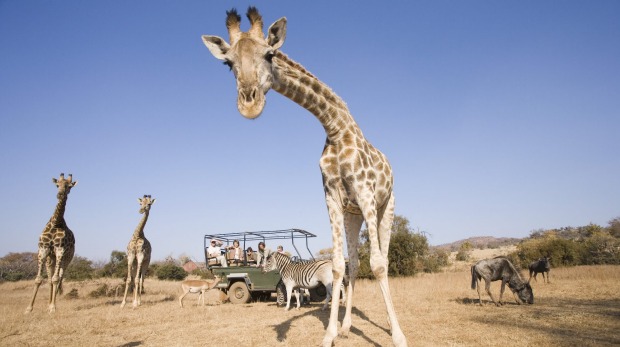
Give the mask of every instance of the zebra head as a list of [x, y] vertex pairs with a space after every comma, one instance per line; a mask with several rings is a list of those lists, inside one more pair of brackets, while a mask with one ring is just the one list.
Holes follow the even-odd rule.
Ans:
[[272, 253], [268, 255], [266, 259], [265, 264], [262, 269], [263, 274], [264, 273], [278, 269], [277, 268], [277, 264], [275, 260], [274, 253]]
[[282, 269], [285, 265], [290, 263], [289, 257], [283, 254], [275, 252], [268, 255], [265, 262], [262, 272], [265, 273], [270, 271]]

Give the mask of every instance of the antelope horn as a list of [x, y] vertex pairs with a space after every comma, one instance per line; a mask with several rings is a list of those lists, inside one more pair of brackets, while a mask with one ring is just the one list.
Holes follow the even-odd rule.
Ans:
[[240, 38], [241, 34], [240, 24], [241, 18], [234, 7], [230, 11], [226, 11], [227, 16], [226, 21], [226, 26], [228, 30], [230, 38], [230, 44], [231, 46]]
[[255, 6], [250, 6], [247, 12], [247, 16], [251, 24], [251, 27], [249, 31], [250, 35], [256, 38], [264, 39], [263, 34], [263, 22], [262, 18]]

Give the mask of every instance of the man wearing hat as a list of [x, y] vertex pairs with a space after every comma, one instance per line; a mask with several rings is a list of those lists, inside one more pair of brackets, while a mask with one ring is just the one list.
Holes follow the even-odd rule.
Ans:
[[210, 243], [210, 245], [207, 249], [207, 254], [209, 259], [213, 258], [217, 260], [217, 263], [221, 264], [222, 267], [228, 267], [226, 259], [224, 255], [222, 255], [220, 246], [223, 244], [219, 241], [214, 239], [212, 239]]

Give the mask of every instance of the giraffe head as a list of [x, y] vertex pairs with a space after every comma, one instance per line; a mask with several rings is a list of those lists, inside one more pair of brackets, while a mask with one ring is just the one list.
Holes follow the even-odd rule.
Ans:
[[143, 198], [138, 198], [138, 202], [140, 203], [140, 208], [139, 213], [142, 214], [149, 211], [151, 207], [152, 204], [155, 203], [156, 199], [155, 198], [151, 198], [151, 195], [144, 195]]
[[202, 39], [206, 46], [217, 59], [223, 60], [225, 64], [229, 66], [236, 78], [238, 95], [237, 104], [239, 112], [245, 117], [251, 119], [257, 118], [261, 113], [265, 105], [265, 94], [272, 88], [273, 80], [272, 59], [276, 51], [283, 45], [286, 33], [286, 18], [282, 17], [269, 27], [267, 38], [263, 34], [263, 23], [261, 15], [255, 7], [250, 7], [246, 13], [252, 27], [246, 32], [242, 32], [240, 28], [241, 17], [234, 8], [227, 12], [226, 24], [230, 38], [230, 44], [220, 37], [203, 35]]
[[77, 185], [78, 181], [73, 181], [72, 178], [72, 174], [69, 174], [67, 178], [65, 180], [64, 173], [61, 173], [59, 178], [58, 179], [54, 178], [52, 180], [53, 182], [58, 188], [57, 198], [60, 199], [67, 196], [72, 188], [76, 185]]

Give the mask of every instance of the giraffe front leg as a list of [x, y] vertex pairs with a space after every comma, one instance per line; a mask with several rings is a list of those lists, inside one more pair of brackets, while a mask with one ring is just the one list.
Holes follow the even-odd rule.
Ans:
[[49, 253], [49, 249], [43, 248], [40, 247], [38, 257], [38, 267], [37, 274], [35, 280], [35, 285], [33, 295], [30, 303], [26, 309], [25, 313], [29, 313], [32, 311], [33, 307], [39, 288], [43, 281], [42, 273], [44, 260], [47, 259]]
[[60, 287], [62, 271], [61, 267], [62, 261], [65, 251], [63, 247], [57, 247], [55, 250], [55, 265], [53, 275], [51, 279], [52, 294], [51, 297], [49, 307], [48, 309], [49, 313], [54, 313], [56, 309], [55, 305], [56, 297], [58, 293]]
[[144, 258], [144, 254], [139, 252], [136, 256], [137, 264], [136, 274], [134, 284], [134, 298], [132, 308], [136, 308], [140, 305], [141, 287], [140, 283], [141, 277], [142, 266], [142, 262]]
[[[344, 218], [342, 210], [336, 201], [327, 193], [326, 198], [332, 231], [333, 251], [333, 256], [332, 260], [333, 264], [333, 278], [332, 287], [340, 288], [345, 271], [345, 264], [343, 250], [343, 246]], [[329, 321], [324, 338], [322, 343], [324, 347], [328, 347], [332, 346], [334, 340], [338, 334], [338, 312], [339, 314], [338, 296], [332, 294], [331, 303], [330, 316]]]
[[122, 308], [126, 305], [126, 301], [130, 284], [133, 278], [132, 270], [133, 264], [135, 257], [134, 253], [130, 252], [129, 251], [127, 255], [128, 267], [128, 271], [124, 293], [123, 299], [121, 304], [121, 308]]

